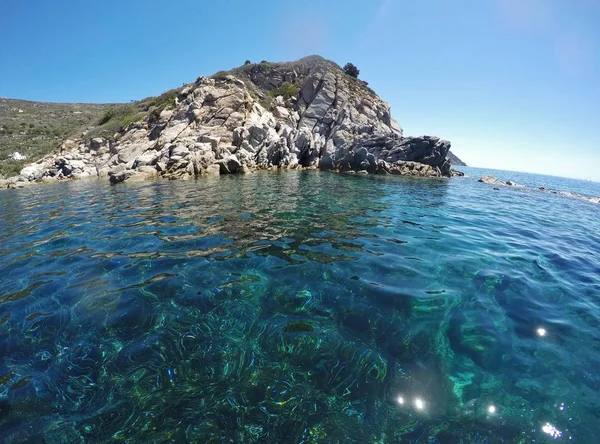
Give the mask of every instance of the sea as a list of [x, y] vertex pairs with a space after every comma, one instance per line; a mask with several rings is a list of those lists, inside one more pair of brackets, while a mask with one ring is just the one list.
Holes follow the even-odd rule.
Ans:
[[[425, 179], [309, 171], [268, 172], [184, 181], [156, 181], [115, 185], [99, 180], [71, 181], [0, 192], [0, 443], [499, 443], [600, 442], [600, 205], [572, 197], [540, 191], [538, 187], [600, 197], [600, 183], [553, 177], [464, 167], [465, 178]], [[524, 187], [494, 187], [476, 181], [487, 173]]]

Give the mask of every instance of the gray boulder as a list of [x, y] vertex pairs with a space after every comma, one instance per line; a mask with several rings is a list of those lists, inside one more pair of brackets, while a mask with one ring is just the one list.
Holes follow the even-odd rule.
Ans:
[[124, 171], [113, 172], [115, 171], [111, 171], [107, 174], [109, 175], [109, 180], [111, 184], [115, 184], [123, 182], [131, 177], [135, 174], [136, 174], [134, 170], [122, 170]]
[[220, 175], [221, 169], [221, 165], [219, 164], [213, 164], [211, 165], [210, 165], [204, 170], [202, 172], [203, 175], [212, 176], [216, 176]]
[[93, 138], [90, 142], [90, 149], [96, 151], [102, 148], [106, 143], [104, 139], [102, 138]]
[[241, 165], [240, 161], [238, 159], [234, 154], [224, 159], [221, 159], [216, 162], [220, 167], [220, 174], [231, 174], [235, 173], [240, 169]]
[[36, 164], [32, 164], [25, 167], [21, 170], [19, 175], [28, 181], [33, 182], [41, 179], [44, 174], [44, 170], [41, 165]]
[[142, 181], [157, 177], [157, 172], [156, 168], [148, 166], [141, 166], [136, 170], [128, 169], [117, 172], [113, 171], [109, 172], [109, 180], [111, 184], [117, 184], [126, 181], [131, 182], [138, 181]]
[[443, 177], [438, 167], [433, 167], [429, 165], [417, 162], [407, 161], [397, 161], [393, 163], [389, 163], [380, 159], [377, 165], [377, 174], [387, 174], [407, 176], [418, 177]]

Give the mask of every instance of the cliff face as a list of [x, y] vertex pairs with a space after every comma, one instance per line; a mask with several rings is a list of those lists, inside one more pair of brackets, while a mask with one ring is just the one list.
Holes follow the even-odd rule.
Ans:
[[202, 77], [174, 93], [173, 102], [160, 108], [152, 108], [138, 121], [129, 124], [114, 136], [95, 138], [88, 142], [81, 140], [68, 140], [62, 145], [62, 154], [51, 156], [21, 172], [21, 183], [46, 178], [81, 177], [89, 175], [109, 176], [112, 182], [158, 175], [173, 178], [188, 178], [200, 175], [236, 173], [269, 168], [317, 168], [329, 170], [400, 174], [420, 176], [448, 176], [452, 174], [447, 157], [451, 144], [436, 137], [403, 137], [402, 128], [392, 119], [389, 105], [378, 97], [364, 82], [346, 75], [336, 64], [314, 55], [296, 62], [276, 64], [250, 64], [226, 73], [219, 73], [210, 78]]

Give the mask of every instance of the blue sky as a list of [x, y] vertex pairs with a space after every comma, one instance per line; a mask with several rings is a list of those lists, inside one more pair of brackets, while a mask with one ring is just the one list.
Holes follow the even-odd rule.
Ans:
[[246, 60], [290, 61], [316, 52], [341, 64], [352, 60], [361, 70], [361, 75], [392, 107], [393, 114], [408, 135], [434, 134], [451, 140], [456, 154], [471, 165], [600, 180], [600, 0], [327, 0], [263, 0], [259, 1], [141, 0], [0, 0], [0, 96], [36, 100], [70, 102], [122, 102], [154, 95], [202, 76], [240, 65]]

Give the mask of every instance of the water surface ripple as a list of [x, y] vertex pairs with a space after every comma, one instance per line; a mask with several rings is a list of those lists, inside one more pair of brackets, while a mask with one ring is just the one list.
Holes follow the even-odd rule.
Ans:
[[[600, 223], [600, 205], [525, 189], [493, 189], [472, 179], [422, 180], [312, 172], [266, 173], [184, 182], [162, 181], [111, 187], [100, 181], [73, 182], [0, 192], [0, 435], [6, 443], [28, 442], [388, 442], [596, 442], [600, 429]], [[599, 185], [577, 182], [578, 191], [600, 194]], [[556, 178], [553, 189], [574, 185]]]

